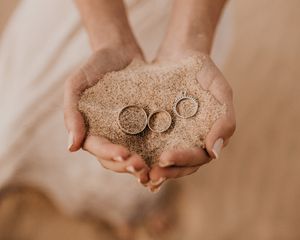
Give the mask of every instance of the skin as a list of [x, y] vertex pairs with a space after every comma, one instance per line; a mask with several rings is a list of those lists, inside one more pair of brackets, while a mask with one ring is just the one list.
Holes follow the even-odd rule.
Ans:
[[87, 30], [93, 51], [94, 52], [84, 65], [73, 73], [70, 78], [66, 81], [64, 99], [64, 112], [65, 124], [68, 131], [71, 142], [69, 149], [72, 153], [82, 148], [96, 157], [105, 168], [118, 172], [128, 172], [127, 168], [130, 167], [135, 171], [129, 172], [137, 177], [143, 184], [149, 182], [149, 169], [140, 156], [134, 153], [130, 153], [125, 147], [113, 144], [104, 138], [92, 136], [86, 138], [86, 131], [83, 118], [77, 108], [77, 104], [80, 98], [80, 94], [86, 89], [96, 84], [101, 76], [110, 71], [116, 71], [124, 68], [135, 58], [143, 58], [142, 52], [137, 44], [135, 39], [129, 26], [124, 6], [122, 1], [115, 0], [111, 1], [101, 0], [77, 0], [76, 2], [80, 11], [83, 22]]
[[183, 1], [177, 0], [174, 4], [172, 14], [167, 33], [161, 45], [156, 61], [162, 64], [169, 61], [176, 61], [196, 54], [205, 58], [202, 72], [198, 76], [198, 82], [203, 89], [208, 90], [214, 95], [219, 102], [227, 104], [227, 113], [215, 122], [213, 126], [205, 140], [206, 147], [206, 151], [200, 148], [196, 148], [173, 150], [162, 153], [159, 163], [150, 171], [150, 178], [152, 183], [150, 187], [154, 191], [159, 189], [163, 183], [168, 179], [184, 177], [195, 172], [203, 165], [218, 157], [213, 150], [215, 142], [220, 138], [224, 141], [223, 147], [227, 145], [231, 136], [233, 135], [236, 127], [233, 103], [233, 94], [230, 86], [221, 72], [213, 62], [209, 56], [213, 41], [215, 30], [223, 8], [226, 2], [225, 0], [191, 0]]
[[162, 184], [168, 179], [183, 177], [197, 171], [199, 167], [218, 157], [219, 153], [214, 146], [218, 139], [222, 139], [224, 143], [221, 147], [226, 146], [235, 129], [235, 121], [232, 92], [231, 88], [218, 68], [209, 57], [215, 30], [222, 10], [225, 4], [225, 0], [175, 0], [168, 29], [155, 61], [162, 65], [171, 61], [175, 61], [189, 56], [196, 55], [204, 57], [204, 68], [198, 75], [199, 87], [208, 90], [222, 103], [227, 105], [227, 113], [215, 122], [205, 141], [206, 145], [206, 150], [199, 148], [182, 149], [167, 151], [162, 154], [158, 163], [150, 170], [139, 155], [128, 151], [124, 146], [116, 145], [102, 137], [89, 136], [85, 139], [86, 131], [82, 117], [76, 108], [81, 93], [87, 88], [96, 84], [102, 76], [107, 72], [124, 68], [135, 58], [143, 58], [143, 54], [136, 41], [129, 26], [124, 6], [122, 0], [77, 0], [76, 2], [89, 36], [92, 48], [94, 52], [90, 59], [67, 80], [65, 86], [65, 97], [64, 104], [65, 122], [71, 141], [69, 149], [72, 153], [82, 148], [95, 156], [104, 167], [116, 172], [129, 172], [138, 178], [141, 183], [148, 187], [152, 191], [158, 191]]

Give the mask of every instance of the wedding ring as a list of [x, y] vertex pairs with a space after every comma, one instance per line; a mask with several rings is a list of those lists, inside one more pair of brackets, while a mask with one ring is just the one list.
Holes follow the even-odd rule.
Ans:
[[167, 131], [170, 127], [172, 123], [172, 118], [168, 111], [164, 110], [156, 110], [149, 115], [148, 119], [147, 124], [149, 128], [152, 132], [161, 133]]
[[131, 135], [135, 135], [141, 133], [146, 127], [148, 122], [147, 115], [147, 114], [144, 109], [138, 106], [132, 105], [127, 105], [120, 110], [118, 116], [118, 124], [120, 128], [123, 132]]
[[[178, 117], [186, 119], [195, 116], [198, 111], [199, 105], [198, 101], [192, 96], [187, 95], [186, 91], [183, 91], [180, 96], [176, 98], [173, 107], [173, 111]], [[191, 109], [184, 109], [185, 113], [180, 113], [179, 106], [180, 103], [184, 103], [184, 102], [192, 104], [192, 105]], [[190, 110], [189, 112], [185, 112], [188, 110]]]

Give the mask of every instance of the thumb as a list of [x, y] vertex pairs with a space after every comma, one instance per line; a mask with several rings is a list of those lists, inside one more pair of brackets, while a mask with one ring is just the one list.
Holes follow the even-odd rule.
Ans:
[[81, 147], [85, 138], [86, 132], [85, 126], [84, 119], [82, 115], [78, 110], [78, 102], [80, 98], [80, 94], [86, 87], [86, 81], [85, 76], [83, 72], [78, 72], [75, 74], [66, 81], [64, 93], [64, 117], [65, 125], [68, 131], [69, 136], [68, 137], [68, 147], [69, 151], [73, 152], [79, 150]]
[[206, 149], [209, 155], [213, 158], [219, 158], [221, 150], [224, 146], [228, 144], [230, 138], [233, 134], [235, 130], [236, 126], [234, 110], [233, 101], [233, 93], [231, 87], [225, 79], [223, 75], [214, 63], [207, 57], [204, 67], [200, 73], [196, 76], [198, 80], [203, 89], [208, 90], [215, 97], [218, 102], [222, 104], [226, 104], [226, 113], [222, 116], [214, 123], [205, 140]]
[[205, 141], [206, 149], [208, 153], [212, 158], [217, 159], [221, 156], [220, 155], [222, 148], [228, 144], [229, 140], [229, 139], [233, 134], [235, 130], [235, 120], [228, 117], [227, 115], [220, 117], [214, 124], [210, 131], [206, 137]]

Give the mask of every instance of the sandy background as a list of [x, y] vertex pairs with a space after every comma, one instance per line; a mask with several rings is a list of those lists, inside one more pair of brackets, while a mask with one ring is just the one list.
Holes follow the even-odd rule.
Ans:
[[[224, 150], [221, 160], [204, 167], [196, 174], [181, 180], [183, 192], [180, 203], [180, 224], [175, 231], [179, 239], [227, 240], [231, 239], [286, 240], [300, 239], [300, 142], [299, 138], [300, 106], [300, 46], [299, 15], [300, 4], [299, 0], [284, 1], [280, 0], [232, 0], [235, 7], [235, 15], [236, 33], [234, 41], [235, 46], [231, 52], [224, 71], [234, 90], [237, 116], [237, 131], [229, 147]], [[32, 189], [12, 189], [1, 194], [0, 213], [0, 239], [100, 239], [114, 239], [100, 223], [92, 219], [73, 219], [60, 213], [44, 196]], [[8, 14], [7, 5], [10, 9], [15, 1], [0, 0], [1, 27]], [[159, 239], [175, 239], [173, 233], [168, 237]], [[140, 237], [141, 240], [150, 238]]]

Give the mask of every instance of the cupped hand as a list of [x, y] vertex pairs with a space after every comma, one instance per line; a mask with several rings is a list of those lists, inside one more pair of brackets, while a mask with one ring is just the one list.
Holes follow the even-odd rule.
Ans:
[[90, 136], [86, 136], [86, 129], [83, 116], [78, 110], [78, 102], [83, 91], [88, 88], [93, 86], [99, 81], [101, 81], [102, 76], [108, 72], [121, 70], [131, 63], [134, 58], [143, 58], [142, 54], [139, 48], [135, 46], [123, 47], [110, 48], [106, 48], [96, 51], [80, 69], [78, 70], [66, 81], [64, 93], [64, 114], [65, 124], [69, 134], [69, 144], [68, 148], [72, 152], [76, 151], [82, 148], [96, 157], [103, 166], [103, 167], [116, 172], [128, 172], [136, 176], [140, 182], [144, 184], [148, 182], [149, 178], [148, 177], [149, 168], [138, 154], [130, 152], [126, 147], [120, 145], [112, 144], [109, 140], [102, 137]]
[[[197, 75], [197, 79], [200, 87], [211, 92], [212, 95], [222, 104], [226, 104], [227, 109], [226, 113], [219, 118], [213, 125], [205, 139], [205, 149], [198, 147], [183, 149], [169, 150], [162, 153], [157, 164], [150, 171], [150, 181], [149, 186], [150, 190], [155, 191], [159, 190], [160, 186], [168, 179], [183, 177], [198, 171], [199, 167], [209, 162], [213, 159], [219, 159], [222, 148], [228, 144], [230, 138], [233, 134], [236, 126], [233, 102], [233, 94], [230, 86], [219, 69], [214, 63], [208, 55], [200, 55], [203, 60], [203, 66], [201, 70]], [[163, 63], [166, 59], [158, 59], [159, 62]]]

